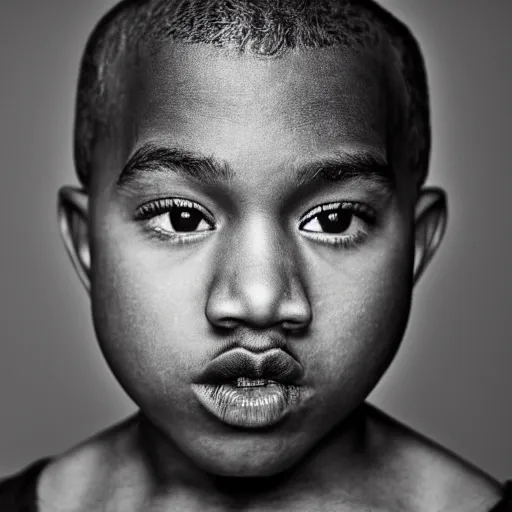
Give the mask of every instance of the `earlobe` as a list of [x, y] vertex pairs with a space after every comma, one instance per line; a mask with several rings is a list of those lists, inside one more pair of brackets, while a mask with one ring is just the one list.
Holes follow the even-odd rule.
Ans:
[[58, 214], [59, 230], [67, 252], [80, 279], [88, 292], [90, 288], [90, 255], [88, 229], [88, 195], [84, 190], [77, 188], [68, 186], [60, 188], [58, 196]]
[[426, 187], [421, 190], [416, 204], [415, 217], [415, 250], [414, 273], [414, 283], [417, 282], [439, 247], [443, 238], [445, 232], [447, 221], [447, 204], [445, 192], [441, 189], [434, 187]]

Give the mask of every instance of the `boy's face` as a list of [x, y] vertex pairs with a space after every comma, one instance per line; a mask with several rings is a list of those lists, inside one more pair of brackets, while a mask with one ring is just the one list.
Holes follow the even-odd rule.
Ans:
[[391, 115], [398, 108], [388, 91], [396, 77], [375, 56], [338, 49], [291, 53], [272, 61], [237, 55], [210, 48], [167, 46], [139, 66], [131, 78], [116, 148], [100, 147], [90, 192], [91, 295], [95, 327], [103, 352], [121, 384], [159, 431], [202, 468], [220, 475], [271, 475], [293, 464], [365, 399], [391, 361], [401, 339], [407, 320], [412, 286], [414, 203], [412, 174], [391, 151], [390, 127], [398, 125]]

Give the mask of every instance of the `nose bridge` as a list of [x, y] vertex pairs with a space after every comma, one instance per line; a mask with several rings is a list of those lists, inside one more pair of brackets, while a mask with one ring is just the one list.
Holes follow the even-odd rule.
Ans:
[[211, 321], [218, 322], [228, 319], [232, 322], [251, 324], [260, 328], [277, 323], [289, 324], [297, 327], [309, 321], [310, 311], [308, 300], [300, 280], [298, 268], [294, 261], [293, 245], [276, 221], [263, 214], [253, 218], [242, 226], [226, 240], [222, 256], [218, 261], [218, 270], [214, 287], [210, 294], [207, 313]]
[[237, 237], [233, 238], [230, 250], [232, 257], [230, 258], [229, 284], [235, 294], [239, 294], [247, 302], [247, 306], [262, 309], [274, 306], [290, 293], [292, 277], [290, 271], [291, 250], [287, 245], [282, 232], [275, 222], [262, 215], [247, 223]]

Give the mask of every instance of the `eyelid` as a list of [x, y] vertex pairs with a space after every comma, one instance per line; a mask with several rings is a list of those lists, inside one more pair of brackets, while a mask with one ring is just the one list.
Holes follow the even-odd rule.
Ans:
[[340, 202], [327, 203], [317, 206], [308, 211], [300, 220], [300, 229], [310, 220], [320, 213], [332, 210], [342, 209], [357, 213], [367, 221], [371, 221], [375, 220], [376, 213], [372, 208], [362, 203], [349, 201], [338, 201]]
[[369, 236], [369, 231], [360, 231], [357, 233], [350, 235], [327, 235], [322, 233], [303, 231], [302, 234], [305, 238], [309, 239], [321, 244], [338, 247], [342, 247], [347, 249], [355, 247], [366, 240]]
[[150, 201], [138, 207], [135, 213], [135, 220], [144, 220], [167, 213], [172, 207], [184, 207], [198, 210], [204, 215], [206, 219], [214, 228], [217, 224], [213, 215], [204, 207], [198, 203], [184, 198], [176, 197], [171, 198], [163, 198]]

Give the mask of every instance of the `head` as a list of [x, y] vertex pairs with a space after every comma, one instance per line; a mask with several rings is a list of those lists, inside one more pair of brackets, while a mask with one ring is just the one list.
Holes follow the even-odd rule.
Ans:
[[[82, 281], [90, 293], [94, 325], [102, 351], [120, 383], [160, 434], [201, 468], [218, 475], [273, 475], [293, 465], [333, 428], [345, 422], [375, 386], [395, 355], [407, 324], [413, 286], [438, 247], [445, 229], [446, 207], [443, 191], [425, 187], [430, 145], [428, 95], [422, 58], [413, 36], [398, 20], [369, 0], [286, 1], [248, 0], [174, 1], [124, 1], [102, 20], [90, 39], [82, 65], [77, 104], [75, 155], [81, 189], [66, 187], [59, 192], [59, 213], [64, 242]], [[294, 371], [290, 387], [300, 397], [271, 415], [257, 410], [252, 417], [211, 410], [196, 388], [207, 384], [211, 364], [233, 377], [268, 378], [279, 380], [283, 366]]]

